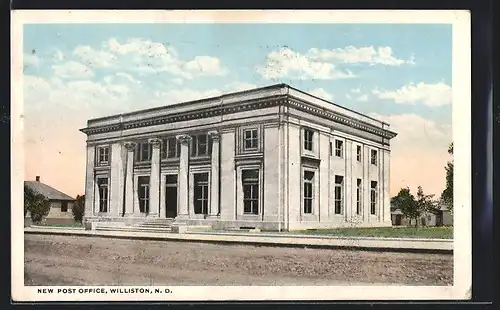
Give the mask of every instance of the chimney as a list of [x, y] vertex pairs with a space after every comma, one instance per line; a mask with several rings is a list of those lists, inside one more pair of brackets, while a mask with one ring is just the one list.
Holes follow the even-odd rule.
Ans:
[[36, 181], [39, 182], [40, 182], [40, 176], [36, 176]]

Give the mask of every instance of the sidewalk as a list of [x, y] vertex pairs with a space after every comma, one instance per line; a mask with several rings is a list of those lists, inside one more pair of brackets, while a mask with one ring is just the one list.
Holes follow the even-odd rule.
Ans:
[[428, 253], [440, 253], [453, 254], [453, 240], [443, 239], [401, 238], [348, 237], [307, 235], [268, 233], [230, 232], [209, 232], [195, 231], [183, 234], [169, 233], [122, 231], [100, 231], [92, 230], [40, 227], [25, 227], [25, 233], [36, 234], [45, 234], [100, 237], [134, 239], [165, 241], [206, 242], [239, 244], [263, 246], [299, 247], [337, 249], [349, 249], [379, 251], [417, 252]]

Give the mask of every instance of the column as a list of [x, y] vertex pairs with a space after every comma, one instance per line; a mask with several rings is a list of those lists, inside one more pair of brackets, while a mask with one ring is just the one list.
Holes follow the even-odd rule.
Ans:
[[134, 158], [134, 154], [136, 143], [132, 142], [126, 142], [124, 145], [127, 151], [126, 169], [125, 174], [125, 215], [132, 215], [134, 212], [134, 197], [133, 172]]
[[210, 210], [209, 215], [212, 217], [216, 217], [219, 213], [219, 174], [220, 142], [220, 134], [216, 131], [209, 131], [208, 134], [212, 141], [211, 164], [211, 180], [210, 185], [211, 195]]
[[320, 193], [318, 198], [319, 200], [318, 220], [321, 222], [328, 222], [329, 203], [330, 197], [329, 192], [331, 187], [334, 187], [329, 184], [329, 166], [330, 157], [329, 146], [330, 140], [329, 136], [322, 132], [319, 133], [319, 156], [320, 160], [318, 175], [319, 179]]
[[154, 217], [158, 217], [159, 212], [160, 180], [160, 155], [161, 139], [156, 138], [152, 138], [147, 141], [152, 145], [151, 169], [150, 180], [150, 205], [149, 216]]
[[221, 131], [220, 142], [224, 147], [220, 149], [220, 196], [224, 198], [220, 200], [220, 216], [222, 220], [236, 220], [236, 211], [237, 205], [235, 187], [236, 189], [235, 178], [236, 173], [235, 170], [234, 156], [235, 152], [235, 129], [229, 129], [227, 130]]
[[388, 224], [391, 223], [390, 202], [390, 151], [386, 150], [383, 150], [383, 183], [382, 181], [383, 187], [383, 195], [384, 193], [383, 202], [383, 208], [384, 212], [383, 221]]
[[189, 217], [188, 209], [189, 201], [188, 197], [189, 191], [189, 145], [192, 138], [188, 135], [179, 135], [176, 137], [180, 144], [181, 149], [180, 154], [179, 168], [178, 183], [179, 181], [178, 189], [178, 193], [179, 197], [178, 200], [179, 204], [178, 209], [178, 218], [185, 219]]
[[92, 217], [94, 213], [94, 205], [95, 177], [94, 173], [95, 153], [95, 146], [87, 146], [86, 164], [85, 195], [85, 212], [84, 214], [85, 218]]

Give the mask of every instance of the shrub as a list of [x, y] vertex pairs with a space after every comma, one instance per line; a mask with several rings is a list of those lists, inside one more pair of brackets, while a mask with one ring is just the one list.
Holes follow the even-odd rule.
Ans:
[[33, 223], [40, 223], [46, 215], [47, 216], [50, 210], [50, 201], [43, 195], [32, 189], [28, 186], [25, 185], [24, 190], [24, 197], [25, 217], [28, 210], [30, 213], [31, 219]]
[[77, 222], [82, 223], [83, 218], [85, 209], [85, 195], [77, 195], [76, 200], [73, 206], [72, 211], [74, 219]]

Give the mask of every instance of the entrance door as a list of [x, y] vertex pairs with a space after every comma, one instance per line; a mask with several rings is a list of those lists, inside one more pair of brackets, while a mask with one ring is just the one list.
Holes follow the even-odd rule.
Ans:
[[166, 204], [166, 218], [175, 218], [177, 215], [177, 175], [167, 175], [166, 178], [166, 190], [165, 194]]

